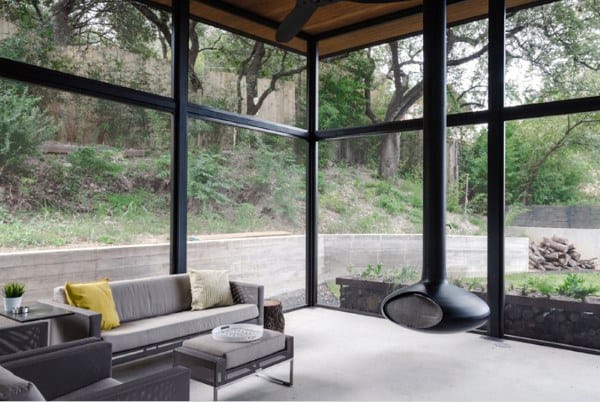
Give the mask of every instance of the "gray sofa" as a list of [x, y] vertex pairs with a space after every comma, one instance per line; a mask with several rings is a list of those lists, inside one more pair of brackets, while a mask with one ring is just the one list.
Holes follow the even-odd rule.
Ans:
[[53, 320], [51, 327], [51, 344], [88, 337], [99, 337], [112, 344], [113, 364], [116, 364], [172, 349], [180, 345], [183, 340], [207, 332], [220, 325], [243, 322], [263, 324], [263, 286], [230, 281], [234, 305], [225, 307], [217, 307], [199, 311], [191, 311], [191, 292], [188, 274], [180, 274], [130, 280], [109, 282], [121, 324], [118, 328], [107, 331], [100, 330], [101, 314], [67, 305], [63, 286], [55, 288], [53, 300], [43, 302], [73, 311], [76, 314]]
[[[0, 400], [41, 400], [40, 396], [48, 400], [189, 400], [189, 384], [190, 370], [180, 367], [169, 368], [145, 377], [122, 383], [112, 377], [111, 350], [110, 343], [101, 341], [97, 338], [87, 338], [81, 340], [0, 356], [0, 366], [9, 372], [0, 369]], [[31, 382], [35, 387], [27, 386], [24, 382]]]

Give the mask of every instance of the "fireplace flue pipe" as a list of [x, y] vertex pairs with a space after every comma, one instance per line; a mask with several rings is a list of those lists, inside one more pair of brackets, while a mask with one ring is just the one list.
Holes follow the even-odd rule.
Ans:
[[423, 231], [423, 268], [421, 281], [413, 285], [399, 289], [385, 298], [381, 308], [383, 315], [390, 320], [407, 328], [429, 332], [458, 332], [476, 328], [486, 322], [490, 313], [489, 307], [482, 299], [463, 289], [449, 284], [446, 277], [445, 215], [446, 211], [446, 41], [446, 0], [424, 0], [423, 15], [424, 43], [424, 71], [423, 118], [424, 122], [423, 143], [423, 174], [424, 178], [423, 199], [424, 210]]

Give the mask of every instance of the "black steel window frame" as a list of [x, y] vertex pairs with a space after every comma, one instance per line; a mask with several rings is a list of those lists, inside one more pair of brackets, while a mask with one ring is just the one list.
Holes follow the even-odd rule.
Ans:
[[[174, 32], [172, 71], [173, 97], [167, 97], [0, 57], [0, 77], [68, 92], [169, 113], [173, 116], [173, 138], [172, 175], [175, 179], [172, 194], [171, 253], [171, 273], [186, 272], [186, 216], [185, 203], [187, 195], [187, 118], [211, 121], [226, 125], [251, 129], [260, 132], [302, 139], [306, 142], [307, 177], [306, 194], [307, 205], [306, 244], [306, 306], [318, 305], [318, 207], [317, 175], [318, 171], [318, 143], [322, 141], [423, 130], [423, 119], [404, 120], [367, 126], [322, 130], [318, 130], [318, 40], [341, 34], [347, 31], [325, 33], [318, 38], [301, 34], [308, 44], [307, 61], [307, 129], [275, 123], [270, 121], [190, 103], [187, 95], [188, 54], [189, 0], [178, 0], [173, 8], [157, 7], [172, 12]], [[504, 209], [504, 124], [508, 121], [595, 111], [600, 111], [600, 96], [588, 97], [506, 107], [504, 103], [504, 87], [505, 21], [507, 12], [534, 7], [558, 0], [544, 0], [507, 10], [503, 0], [489, 2], [489, 33], [488, 110], [447, 115], [447, 127], [481, 124], [488, 124], [488, 181], [497, 185], [488, 189], [488, 291], [492, 313], [488, 334], [501, 337], [587, 352], [598, 353], [587, 349], [537, 340], [530, 340], [504, 335], [503, 327]], [[381, 21], [372, 20], [355, 28], [380, 23], [390, 17], [382, 17]], [[152, 0], [136, 0], [154, 6]], [[216, 0], [210, 1], [216, 4], [226, 4]], [[267, 20], [262, 25], [273, 26]], [[449, 4], [461, 0], [448, 0]], [[417, 7], [412, 12], [421, 12]], [[254, 21], [262, 23], [258, 17]]]

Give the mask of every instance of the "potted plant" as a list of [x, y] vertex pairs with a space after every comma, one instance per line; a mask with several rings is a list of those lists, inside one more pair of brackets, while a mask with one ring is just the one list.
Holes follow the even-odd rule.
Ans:
[[3, 288], [4, 302], [4, 308], [5, 312], [11, 312], [15, 308], [20, 307], [22, 302], [22, 297], [24, 293], [25, 289], [25, 284], [18, 282], [10, 282], [5, 284]]

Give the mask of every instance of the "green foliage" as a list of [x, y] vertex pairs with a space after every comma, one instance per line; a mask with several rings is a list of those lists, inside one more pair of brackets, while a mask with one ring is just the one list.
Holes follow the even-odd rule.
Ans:
[[91, 179], [96, 183], [106, 183], [115, 179], [123, 170], [123, 166], [113, 161], [111, 152], [91, 147], [83, 147], [69, 155], [67, 159], [71, 164], [71, 177], [76, 178], [79, 182], [83, 179]]
[[521, 295], [528, 295], [536, 292], [545, 296], [548, 297], [553, 294], [556, 294], [557, 290], [555, 286], [546, 278], [534, 277], [529, 277], [524, 285], [522, 286], [521, 291]]
[[364, 114], [365, 102], [364, 92], [369, 86], [371, 78], [375, 68], [375, 63], [367, 55], [367, 49], [351, 53], [345, 57], [324, 62], [320, 75], [320, 86], [319, 121], [322, 128], [336, 128], [363, 125], [371, 123]]
[[304, 172], [295, 162], [293, 154], [276, 149], [275, 144], [269, 145], [259, 142], [257, 148], [253, 150], [252, 159], [252, 163], [254, 170], [254, 174], [248, 178], [248, 183], [251, 185], [252, 193], [259, 194], [266, 198], [268, 206], [276, 216], [284, 217], [292, 222], [297, 220], [297, 212], [296, 200], [304, 201], [304, 180], [302, 180]]
[[[591, 143], [597, 125], [579, 123], [591, 117], [585, 116], [577, 116], [569, 121], [569, 117], [554, 117], [506, 123], [506, 205], [532, 204], [537, 205], [566, 205], [579, 202], [583, 196], [581, 190], [584, 184], [593, 179], [588, 173], [590, 169], [581, 153], [594, 149]], [[463, 144], [462, 157], [466, 165], [465, 173], [469, 175], [469, 205], [472, 212], [485, 213], [487, 209], [487, 135], [483, 133], [472, 141]]]
[[326, 284], [329, 290], [337, 300], [339, 300], [341, 291], [340, 289], [340, 285], [337, 285], [334, 280], [330, 281], [327, 281]]
[[[600, 276], [591, 273], [583, 275], [579, 275], [574, 273], [570, 273], [565, 276], [561, 274], [527, 275], [523, 277], [508, 277], [507, 279], [510, 287], [519, 289], [521, 294], [525, 296], [537, 293], [548, 297], [556, 294], [574, 298], [584, 301], [586, 296], [593, 295], [600, 291], [600, 286], [596, 284]], [[560, 278], [563, 281], [559, 282]]]
[[573, 273], [569, 273], [562, 284], [557, 287], [558, 294], [575, 298], [584, 301], [586, 296], [592, 295], [600, 290], [600, 287], [592, 285], [586, 286], [585, 283], [585, 278], [579, 275]]
[[225, 162], [225, 157], [221, 154], [202, 152], [194, 155], [190, 155], [188, 163], [188, 199], [200, 203], [202, 210], [212, 209], [214, 206], [227, 204], [232, 202], [227, 193], [235, 188], [236, 184], [231, 177], [229, 168]]
[[[413, 267], [406, 267], [389, 269], [385, 270], [382, 263], [377, 263], [376, 265], [368, 264], [366, 268], [360, 273], [360, 278], [367, 280], [381, 280], [406, 285], [414, 282], [418, 280], [420, 274], [419, 270]], [[349, 267], [349, 271], [351, 274], [351, 270]]]
[[158, 194], [155, 194], [145, 190], [140, 189], [131, 193], [116, 193], [102, 194], [97, 200], [97, 211], [100, 215], [113, 217], [118, 216], [133, 220], [140, 220], [145, 219], [147, 214], [154, 213], [168, 208], [169, 204], [168, 197], [162, 197]]
[[25, 286], [23, 283], [19, 282], [8, 282], [10, 283], [6, 283], [3, 287], [3, 294], [5, 298], [13, 298], [22, 297], [25, 291]]
[[485, 292], [486, 290], [486, 283], [484, 278], [479, 278], [475, 277], [471, 278], [456, 277], [451, 279], [452, 285], [459, 287], [472, 291]]
[[0, 175], [17, 174], [26, 169], [27, 159], [38, 153], [38, 148], [42, 143], [55, 135], [57, 128], [53, 121], [39, 106], [40, 98], [29, 95], [28, 91], [11, 84], [1, 83], [0, 88]]
[[375, 279], [380, 278], [382, 277], [383, 269], [383, 264], [379, 263], [374, 266], [372, 264], [368, 264], [367, 268], [366, 268], [360, 273], [361, 278], [370, 279]]
[[420, 275], [420, 270], [414, 267], [402, 267], [399, 272], [392, 273], [393, 280], [395, 283], [406, 284], [410, 284], [415, 282], [419, 279]]
[[348, 204], [340, 193], [336, 191], [330, 191], [319, 196], [319, 204], [320, 208], [323, 208], [328, 210], [333, 211], [341, 215], [346, 215], [351, 212], [352, 206]]
[[422, 202], [421, 189], [419, 184], [414, 185], [406, 181], [402, 183], [398, 183], [388, 180], [375, 180], [366, 184], [367, 192], [375, 196], [377, 200], [376, 205], [383, 209], [391, 215], [396, 215], [405, 211], [409, 208], [422, 208]]

